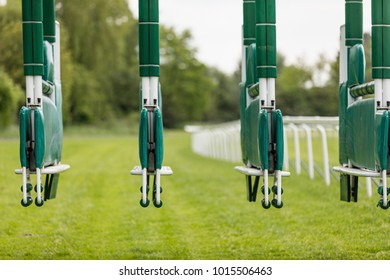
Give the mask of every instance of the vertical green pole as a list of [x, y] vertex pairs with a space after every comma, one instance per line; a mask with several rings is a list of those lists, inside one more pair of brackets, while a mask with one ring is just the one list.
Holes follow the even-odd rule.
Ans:
[[157, 0], [149, 0], [150, 4], [150, 76], [155, 77], [159, 77], [160, 75], [160, 58], [159, 31], [159, 1]]
[[159, 37], [159, 5], [158, 0], [139, 0], [139, 51], [140, 73], [140, 77], [160, 77], [160, 72]]
[[56, 38], [55, 35], [55, 31], [56, 27], [55, 26], [55, 22], [56, 18], [55, 17], [55, 0], [43, 0], [43, 24], [44, 40], [46, 40], [51, 43], [54, 43]]
[[383, 79], [383, 65], [382, 61], [383, 55], [383, 7], [383, 0], [372, 0], [372, 67], [373, 67], [372, 71], [372, 75], [373, 79]]
[[389, 50], [390, 44], [390, 1], [388, 0], [383, 0], [383, 6], [382, 10], [383, 14], [383, 18], [382, 22], [383, 26], [383, 63], [383, 78], [386, 79], [390, 79], [390, 48]]
[[390, 46], [390, 0], [372, 0], [372, 53], [373, 79], [390, 79], [390, 51], [388, 46]]
[[24, 72], [25, 76], [43, 75], [44, 73], [43, 65], [44, 61], [43, 48], [43, 19], [42, 0], [22, 0], [22, 9], [23, 31], [23, 50], [24, 68]]
[[277, 55], [276, 38], [276, 5], [275, 0], [256, 0], [256, 34], [257, 56], [257, 70], [258, 78], [277, 78], [276, 59]]
[[363, 4], [362, 0], [346, 0], [345, 5], [346, 31], [346, 46], [351, 47], [356, 44], [363, 44]]
[[255, 14], [256, 9], [255, 0], [244, 0], [243, 7], [243, 18], [244, 22], [243, 27], [243, 35], [244, 45], [247, 46], [251, 45], [251, 44], [256, 42], [256, 12]]
[[267, 0], [266, 6], [267, 10], [267, 24], [268, 22], [267, 29], [267, 61], [268, 68], [267, 70], [269, 79], [270, 78], [276, 78], [277, 76], [277, 66], [276, 62], [277, 58], [277, 54], [276, 33], [276, 1], [274, 0]]

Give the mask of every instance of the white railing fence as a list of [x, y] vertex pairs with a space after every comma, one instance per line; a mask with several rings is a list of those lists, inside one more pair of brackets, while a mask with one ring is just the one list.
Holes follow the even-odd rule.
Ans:
[[[283, 117], [284, 125], [284, 143], [285, 150], [284, 157], [284, 170], [289, 171], [292, 167], [298, 175], [302, 174], [302, 170], [306, 171], [310, 179], [315, 179], [316, 174], [322, 177], [328, 187], [331, 183], [331, 176], [338, 180], [338, 174], [332, 171], [332, 166], [338, 165], [338, 153], [329, 155], [328, 140], [338, 144], [338, 117], [300, 116], [296, 117], [288, 116]], [[240, 121], [232, 122], [214, 125], [197, 126], [193, 125], [185, 127], [185, 130], [191, 134], [192, 140], [192, 150], [196, 153], [203, 156], [225, 161], [237, 163], [242, 163], [240, 137]], [[368, 196], [372, 195], [371, 181], [369, 178], [366, 180]]]

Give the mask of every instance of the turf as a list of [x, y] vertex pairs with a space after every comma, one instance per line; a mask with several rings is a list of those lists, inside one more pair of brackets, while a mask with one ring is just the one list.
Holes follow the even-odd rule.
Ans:
[[[13, 169], [19, 166], [18, 157], [18, 140], [14, 138], [0, 139], [0, 259], [56, 259], [89, 260], [154, 259], [211, 260], [234, 259], [246, 260], [261, 259], [277, 260], [346, 259], [390, 259], [390, 243], [388, 237], [390, 227], [389, 212], [376, 207], [378, 196], [375, 192], [370, 199], [362, 189], [358, 203], [339, 202], [338, 182], [334, 179], [328, 188], [318, 176], [312, 181], [304, 174], [300, 176], [293, 175], [284, 180], [284, 208], [264, 210], [259, 203], [247, 203], [244, 176], [233, 170], [235, 164], [208, 159], [192, 153], [189, 134], [177, 131], [168, 131], [165, 135], [165, 164], [172, 167], [174, 175], [162, 179], [163, 190], [162, 197], [164, 205], [161, 209], [139, 207], [141, 177], [129, 175], [131, 168], [138, 163], [138, 150], [137, 137], [124, 135], [103, 136], [88, 136], [66, 135], [64, 143], [63, 162], [72, 165], [71, 169], [61, 176], [57, 198], [46, 202], [42, 209], [33, 205], [27, 208], [21, 207], [20, 176], [14, 174]], [[336, 141], [332, 141], [330, 150], [335, 158], [334, 151]]]

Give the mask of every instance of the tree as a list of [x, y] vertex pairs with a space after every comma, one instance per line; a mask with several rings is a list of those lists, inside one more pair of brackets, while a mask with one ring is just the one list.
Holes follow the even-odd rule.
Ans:
[[[76, 65], [75, 70], [80, 72], [74, 72], [73, 79], [78, 86], [72, 85], [72, 96], [69, 100], [70, 111], [72, 115], [69, 119], [73, 122], [86, 121], [92, 123], [109, 117], [128, 113], [130, 109], [135, 107], [129, 101], [129, 92], [134, 91], [138, 88], [138, 78], [136, 74], [137, 65], [136, 60], [137, 31], [136, 22], [127, 6], [127, 2], [123, 0], [114, 0], [110, 1], [100, 0], [86, 1], [68, 0], [66, 1], [57, 1], [59, 7], [58, 12], [59, 17], [66, 27], [69, 35], [69, 48], [72, 59]], [[99, 106], [86, 110], [87, 104], [99, 104]], [[88, 78], [88, 82], [79, 77]], [[88, 102], [81, 105], [80, 102]], [[83, 108], [82, 112], [77, 110]]]
[[13, 79], [15, 83], [20, 85], [24, 84], [23, 66], [22, 43], [22, 27], [21, 6], [13, 2], [20, 2], [18, 1], [13, 1], [3, 7], [0, 7], [0, 64], [3, 68], [6, 73]]
[[218, 69], [214, 68], [209, 68], [209, 75], [212, 79], [214, 84], [214, 88], [213, 92], [211, 96], [211, 105], [207, 113], [207, 120], [213, 122], [224, 122], [239, 119], [240, 115], [239, 100], [239, 94], [237, 94], [239, 87], [240, 76], [238, 71], [229, 76]]
[[0, 68], [0, 128], [3, 128], [15, 122], [18, 102], [22, 98], [23, 94], [21, 88], [14, 84], [11, 78]]
[[196, 50], [190, 46], [191, 38], [191, 33], [187, 30], [179, 34], [175, 33], [174, 29], [161, 26], [161, 42], [160, 46], [161, 56], [161, 79], [163, 99], [163, 104], [164, 124], [168, 127], [174, 127], [190, 121], [201, 121], [205, 119], [206, 112], [211, 104], [211, 97], [215, 89], [215, 84], [209, 76], [208, 68], [196, 59]]

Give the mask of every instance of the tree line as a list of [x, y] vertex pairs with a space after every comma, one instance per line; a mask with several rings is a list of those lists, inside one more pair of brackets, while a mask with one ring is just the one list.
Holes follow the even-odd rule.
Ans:
[[[140, 81], [138, 71], [138, 21], [129, 9], [125, 0], [93, 0], [89, 1], [69, 0], [56, 0], [57, 19], [61, 25], [61, 68], [63, 95], [63, 116], [65, 125], [84, 124], [97, 124], [118, 119], [137, 118], [139, 110], [138, 97]], [[232, 74], [227, 74], [218, 69], [210, 67], [197, 59], [197, 51], [191, 44], [192, 36], [190, 31], [177, 32], [174, 28], [161, 25], [160, 33], [161, 71], [164, 123], [168, 127], [179, 127], [188, 122], [221, 122], [239, 119], [239, 100], [240, 64], [237, 60], [237, 71]], [[281, 108], [284, 115], [337, 115], [338, 99], [338, 57], [329, 62], [321, 56], [315, 66], [307, 66], [304, 62], [287, 65], [282, 54], [278, 54], [278, 64], [279, 76], [277, 80], [277, 107]], [[9, 0], [7, 5], [0, 8], [0, 128], [17, 122], [18, 109], [24, 104], [24, 91], [25, 83], [23, 74], [21, 0]], [[318, 83], [315, 75], [319, 73], [326, 74], [327, 78], [325, 82]]]

